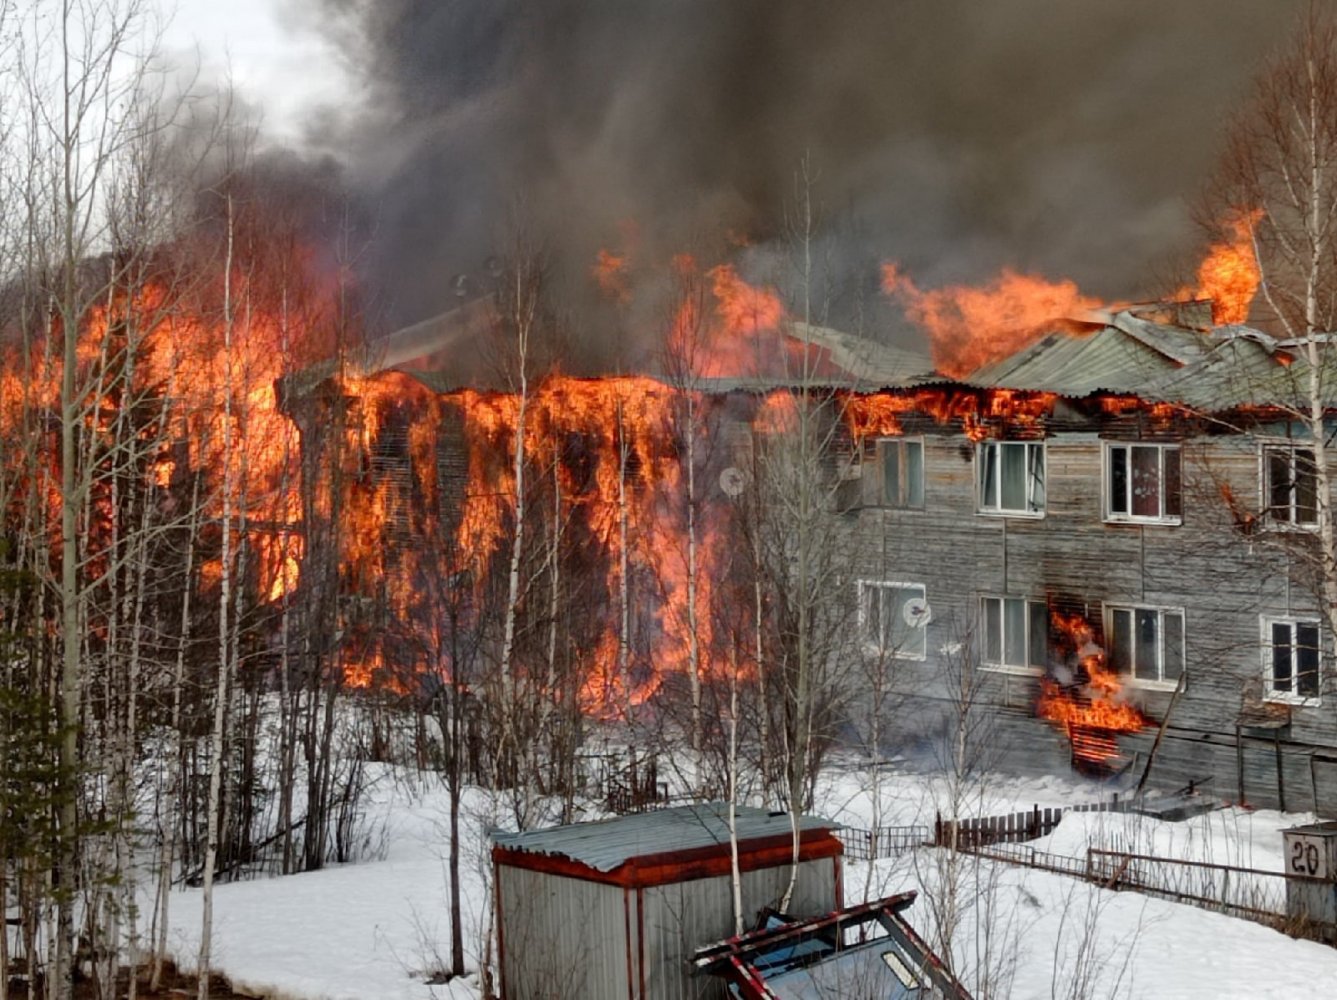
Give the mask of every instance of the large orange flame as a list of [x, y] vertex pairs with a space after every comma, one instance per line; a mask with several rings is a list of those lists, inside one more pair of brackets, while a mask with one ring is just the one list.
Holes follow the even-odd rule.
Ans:
[[1257, 291], [1261, 277], [1253, 241], [1254, 229], [1262, 215], [1261, 209], [1242, 212], [1227, 220], [1224, 227], [1230, 235], [1230, 239], [1212, 244], [1197, 271], [1197, 288], [1191, 291], [1183, 289], [1178, 296], [1212, 300], [1213, 305], [1213, 321], [1218, 324], [1245, 323], [1248, 318], [1251, 304]]
[[[958, 378], [1026, 347], [1068, 319], [1082, 319], [1084, 314], [1107, 304], [1082, 292], [1074, 281], [1021, 274], [1006, 268], [990, 281], [980, 286], [955, 285], [924, 291], [893, 261], [882, 267], [882, 290], [900, 302], [910, 320], [929, 334], [934, 363], [943, 374]], [[1261, 277], [1254, 250], [1253, 233], [1262, 211], [1252, 209], [1228, 218], [1223, 226], [1230, 238], [1211, 245], [1196, 272], [1196, 285], [1179, 289], [1175, 300], [1211, 299], [1214, 323], [1245, 323]]]
[[1070, 683], [1062, 684], [1050, 675], [1042, 679], [1040, 696], [1036, 706], [1036, 714], [1062, 727], [1072, 743], [1074, 758], [1097, 766], [1117, 754], [1118, 748], [1110, 734], [1140, 731], [1147, 723], [1141, 712], [1126, 700], [1121, 679], [1109, 667], [1105, 652], [1096, 642], [1094, 630], [1080, 615], [1066, 615], [1051, 608], [1051, 626], [1075, 671]]
[[1006, 269], [984, 287], [959, 285], [924, 291], [894, 263], [883, 264], [882, 290], [900, 300], [910, 320], [928, 332], [935, 366], [946, 375], [960, 377], [1023, 348], [1050, 331], [1052, 322], [1079, 315], [1101, 305], [1101, 300], [1082, 294], [1073, 280], [1052, 281]]

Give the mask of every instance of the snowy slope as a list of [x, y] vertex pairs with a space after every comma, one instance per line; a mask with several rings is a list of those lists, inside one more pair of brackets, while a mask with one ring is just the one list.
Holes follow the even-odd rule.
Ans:
[[[965, 919], [957, 934], [958, 962], [966, 969], [998, 965], [997, 995], [1021, 998], [1083, 997], [1210, 998], [1329, 998], [1337, 994], [1337, 949], [1291, 939], [1261, 926], [1140, 895], [1105, 891], [1057, 875], [971, 861], [965, 874], [974, 899], [988, 901]], [[372, 820], [383, 836], [383, 860], [295, 876], [220, 886], [216, 892], [216, 965], [239, 985], [257, 993], [313, 1000], [394, 1000], [477, 997], [473, 981], [429, 986], [423, 979], [442, 964], [449, 940], [445, 856], [446, 797], [439, 786], [381, 780], [372, 793]], [[1080, 855], [1092, 838], [1117, 836], [1163, 853], [1268, 868], [1281, 866], [1279, 829], [1308, 818], [1229, 810], [1180, 825], [1110, 816], [1070, 816], [1037, 848]], [[871, 871], [850, 863], [845, 881], [849, 902], [860, 896], [867, 881], [876, 895], [933, 885], [942, 870], [938, 853], [924, 850], [914, 857], [881, 862]], [[983, 813], [1095, 799], [1097, 790], [1079, 783], [997, 780], [975, 802]], [[881, 776], [883, 824], [929, 823], [942, 790], [924, 776], [888, 770]], [[464, 872], [466, 948], [477, 940], [484, 886], [479, 865], [483, 860], [486, 801], [479, 794], [470, 799]], [[872, 812], [867, 775], [849, 772], [822, 785], [820, 809], [847, 823], [867, 825]], [[191, 965], [198, 941], [199, 892], [189, 889], [172, 897], [173, 948], [184, 965]], [[1016, 947], [1014, 963], [979, 956], [981, 939]], [[922, 898], [911, 911], [912, 920], [927, 934], [933, 927], [932, 909]], [[978, 921], [988, 922], [991, 935], [979, 934]]]

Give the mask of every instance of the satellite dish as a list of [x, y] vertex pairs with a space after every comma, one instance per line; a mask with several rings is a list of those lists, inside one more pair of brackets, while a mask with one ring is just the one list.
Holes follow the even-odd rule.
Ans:
[[909, 600], [903, 605], [902, 616], [906, 624], [913, 628], [925, 627], [931, 620], [932, 615], [931, 608], [926, 599], [916, 597]]
[[720, 474], [719, 481], [721, 490], [728, 496], [736, 498], [743, 493], [746, 483], [746, 479], [742, 471], [736, 467], [726, 467]]

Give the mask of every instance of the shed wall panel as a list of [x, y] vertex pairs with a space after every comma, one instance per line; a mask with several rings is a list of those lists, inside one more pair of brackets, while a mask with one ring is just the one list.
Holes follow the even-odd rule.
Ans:
[[[567, 1000], [576, 996], [593, 1000], [629, 1000], [627, 924], [623, 888], [503, 865], [498, 867], [504, 971], [505, 1000]], [[633, 896], [630, 920], [634, 928], [635, 916]]]
[[[734, 934], [732, 884], [728, 877], [693, 880], [644, 889], [644, 915], [646, 1000], [722, 1000], [726, 995], [723, 979], [693, 976], [689, 959], [696, 948], [728, 937]], [[789, 912], [797, 916], [823, 915], [837, 908], [833, 858], [801, 862]], [[759, 912], [778, 905], [789, 883], [790, 867], [785, 865], [742, 873], [741, 886], [745, 929], [755, 928]]]

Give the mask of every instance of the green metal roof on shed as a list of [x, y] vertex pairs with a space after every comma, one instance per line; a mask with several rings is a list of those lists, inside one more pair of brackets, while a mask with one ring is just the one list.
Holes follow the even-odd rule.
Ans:
[[[600, 872], [607, 873], [634, 859], [729, 844], [728, 803], [716, 802], [682, 806], [610, 819], [515, 833], [499, 831], [492, 834], [493, 843], [504, 849], [569, 859]], [[735, 823], [739, 844], [790, 835], [791, 831], [790, 814], [769, 812], [756, 807], [736, 806]], [[838, 830], [838, 823], [816, 816], [799, 815], [799, 830]]]

